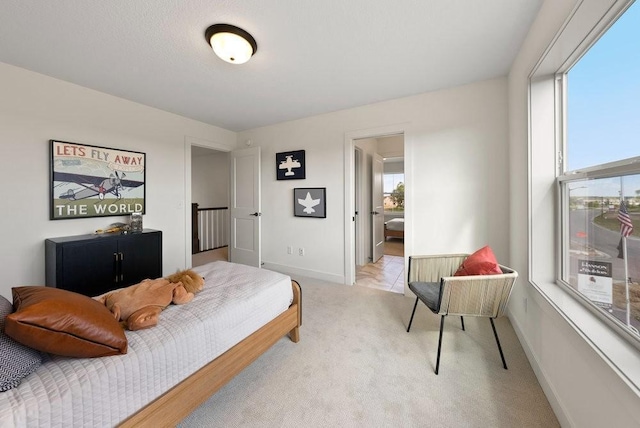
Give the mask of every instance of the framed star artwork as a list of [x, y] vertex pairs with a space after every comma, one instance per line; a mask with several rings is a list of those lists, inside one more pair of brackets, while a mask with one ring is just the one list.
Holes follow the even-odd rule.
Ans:
[[301, 179], [305, 179], [305, 150], [276, 153], [276, 166], [277, 180]]
[[326, 218], [326, 188], [294, 188], [294, 216], [299, 217]]

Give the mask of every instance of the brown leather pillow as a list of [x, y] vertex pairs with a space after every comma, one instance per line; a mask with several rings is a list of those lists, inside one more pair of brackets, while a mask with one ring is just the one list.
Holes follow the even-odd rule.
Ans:
[[5, 333], [17, 341], [34, 349], [58, 355], [74, 357], [96, 357], [123, 354], [127, 353], [127, 340], [123, 329], [109, 310], [98, 302], [84, 295], [52, 287], [31, 286], [12, 288], [14, 312], [6, 317], [5, 326]]

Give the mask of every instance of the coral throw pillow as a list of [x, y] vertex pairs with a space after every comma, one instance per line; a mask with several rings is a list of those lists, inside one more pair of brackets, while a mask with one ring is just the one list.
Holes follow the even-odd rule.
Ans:
[[501, 274], [503, 273], [492, 250], [488, 245], [475, 252], [465, 259], [465, 260], [453, 276], [481, 275]]

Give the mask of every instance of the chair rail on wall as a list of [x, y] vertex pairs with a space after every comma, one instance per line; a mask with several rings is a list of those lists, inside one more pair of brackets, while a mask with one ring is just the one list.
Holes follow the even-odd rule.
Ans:
[[192, 254], [228, 246], [229, 240], [229, 207], [199, 208], [197, 203], [192, 203]]

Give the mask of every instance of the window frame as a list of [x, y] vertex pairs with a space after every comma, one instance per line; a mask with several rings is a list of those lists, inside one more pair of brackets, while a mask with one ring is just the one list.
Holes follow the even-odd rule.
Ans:
[[[538, 59], [528, 63], [516, 63], [516, 67], [522, 67], [529, 70], [526, 78], [520, 79], [520, 68], [514, 68], [509, 79], [510, 88], [513, 92], [509, 100], [514, 103], [522, 102], [525, 113], [510, 120], [514, 130], [518, 132], [521, 119], [526, 130], [526, 182], [521, 184], [527, 188], [525, 197], [512, 192], [512, 198], [525, 198], [527, 207], [521, 211], [516, 208], [515, 215], [526, 216], [526, 230], [513, 229], [514, 239], [525, 238], [528, 245], [522, 256], [527, 259], [521, 270], [524, 287], [532, 289], [515, 296], [522, 298], [518, 303], [510, 303], [510, 310], [517, 314], [516, 321], [523, 320], [523, 328], [528, 328], [527, 299], [532, 299], [539, 304], [532, 306], [534, 320], [555, 325], [543, 327], [545, 332], [564, 328], [564, 322], [572, 330], [578, 340], [571, 344], [575, 347], [584, 344], [636, 394], [640, 394], [640, 353], [637, 341], [628, 339], [626, 334], [620, 334], [605, 318], [596, 315], [595, 310], [584, 304], [564, 287], [559, 286], [555, 281], [561, 250], [558, 230], [560, 226], [557, 198], [557, 181], [561, 164], [559, 157], [561, 141], [557, 118], [558, 111], [557, 98], [557, 75], [563, 71], [563, 65], [578, 59], [578, 52], [584, 52], [596, 36], [603, 32], [632, 4], [634, 0], [584, 0], [572, 6], [565, 4], [568, 14], [559, 26], [555, 35], [549, 40], [527, 40], [524, 50], [538, 50]], [[527, 94], [523, 97], [518, 96], [520, 89]], [[519, 112], [519, 106], [514, 104], [513, 109]], [[567, 333], [563, 338], [574, 337]], [[522, 251], [516, 247], [511, 251]]]
[[607, 178], [640, 174], [640, 156], [591, 167], [576, 171], [571, 171], [556, 178], [556, 188], [559, 231], [558, 235], [560, 260], [557, 267], [556, 284], [567, 290], [593, 313], [604, 321], [617, 332], [621, 334], [632, 342], [640, 350], [640, 335], [629, 328], [617, 318], [605, 312], [565, 280], [569, 273], [569, 252], [565, 250], [564, 244], [569, 241], [569, 215], [564, 209], [569, 207], [569, 192], [565, 192], [564, 188], [573, 182], [589, 179]]
[[568, 74], [570, 70], [598, 41], [633, 4], [636, 0], [623, 0], [614, 3], [620, 6], [618, 12], [611, 13], [614, 8], [609, 9], [608, 16], [604, 16], [592, 31], [572, 53], [554, 74], [554, 103], [555, 121], [554, 128], [557, 152], [556, 164], [555, 195], [556, 248], [558, 256], [556, 266], [555, 283], [571, 294], [579, 302], [616, 332], [621, 335], [640, 350], [640, 335], [629, 328], [618, 319], [602, 310], [565, 280], [569, 273], [569, 251], [565, 251], [565, 243], [569, 243], [569, 213], [564, 209], [569, 207], [569, 193], [563, 190], [572, 182], [583, 180], [606, 178], [640, 174], [640, 156], [618, 160], [575, 170], [566, 171], [567, 147], [567, 113], [568, 103], [567, 90]]
[[[388, 196], [390, 197], [393, 193], [397, 187], [397, 184], [403, 183], [404, 185], [405, 181], [405, 173], [403, 172], [400, 173], [396, 172], [391, 172], [387, 173], [383, 173], [383, 199], [387, 197]], [[391, 175], [395, 176], [398, 175], [402, 175], [402, 181], [399, 181], [390, 192], [385, 192], [384, 190], [384, 186], [385, 176], [388, 176], [386, 175]], [[388, 212], [385, 208], [384, 213], [384, 214], [389, 215], [400, 214], [400, 213], [404, 214], [405, 210], [399, 211], [400, 210], [396, 211], [389, 210]]]

